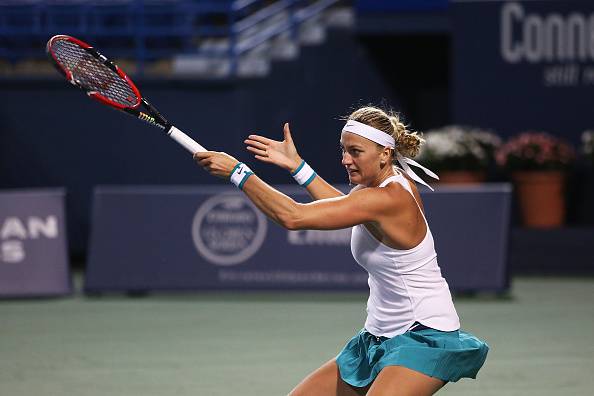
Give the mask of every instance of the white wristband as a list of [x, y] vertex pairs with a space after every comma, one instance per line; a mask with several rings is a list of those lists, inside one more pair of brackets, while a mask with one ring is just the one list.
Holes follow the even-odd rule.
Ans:
[[234, 185], [240, 189], [243, 189], [243, 186], [249, 177], [254, 174], [251, 170], [245, 163], [239, 162], [233, 169], [230, 176], [230, 180]]
[[293, 172], [291, 174], [296, 181], [303, 187], [307, 187], [314, 179], [318, 175], [303, 159], [298, 168]]

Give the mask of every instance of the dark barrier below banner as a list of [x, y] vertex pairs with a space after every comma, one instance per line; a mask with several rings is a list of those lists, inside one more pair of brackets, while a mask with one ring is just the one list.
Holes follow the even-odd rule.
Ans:
[[[191, 290], [363, 290], [367, 288], [367, 275], [355, 262], [350, 253], [350, 229], [333, 231], [287, 231], [265, 217], [234, 187], [97, 187], [94, 198], [91, 242], [87, 269], [85, 290], [90, 293], [114, 291]], [[475, 187], [441, 187], [435, 192], [423, 192], [426, 211], [436, 242], [439, 262], [444, 276], [454, 291], [503, 291], [508, 288], [507, 255], [511, 188], [504, 183]], [[307, 193], [300, 188], [281, 186], [281, 190], [301, 202], [310, 201]]]
[[24, 190], [0, 191], [0, 297], [28, 297], [55, 296], [69, 294], [71, 290], [68, 262], [66, 251], [66, 237], [64, 211], [64, 190]]

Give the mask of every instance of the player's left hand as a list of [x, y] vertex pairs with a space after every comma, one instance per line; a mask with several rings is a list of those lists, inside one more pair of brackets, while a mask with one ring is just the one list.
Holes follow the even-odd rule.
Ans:
[[222, 152], [207, 151], [205, 152], [196, 152], [193, 157], [197, 163], [210, 173], [211, 175], [223, 178], [229, 178], [232, 171], [239, 161], [226, 153]]

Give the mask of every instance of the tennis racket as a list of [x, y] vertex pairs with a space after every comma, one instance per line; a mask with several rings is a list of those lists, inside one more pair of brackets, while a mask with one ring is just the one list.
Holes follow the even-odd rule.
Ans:
[[206, 149], [166, 120], [140, 93], [138, 89], [129, 77], [113, 62], [86, 43], [73, 37], [65, 35], [56, 35], [49, 40], [46, 47], [48, 57], [69, 82], [81, 89], [90, 97], [106, 105], [129, 114], [164, 131], [166, 134], [192, 153], [207, 151]]

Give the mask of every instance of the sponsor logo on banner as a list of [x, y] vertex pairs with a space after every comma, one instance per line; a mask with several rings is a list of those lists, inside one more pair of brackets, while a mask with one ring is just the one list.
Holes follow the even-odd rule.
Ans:
[[199, 253], [208, 261], [216, 265], [229, 266], [240, 264], [254, 255], [260, 248], [266, 236], [267, 228], [267, 218], [249, 201], [241, 195], [222, 194], [214, 196], [204, 202], [198, 209], [194, 217], [192, 225], [192, 235], [195, 246]]
[[26, 256], [27, 246], [30, 242], [41, 238], [54, 239], [59, 236], [57, 216], [51, 215], [44, 218], [31, 216], [26, 218], [12, 217], [7, 217], [0, 220], [0, 262], [7, 263], [19, 263], [25, 260]]
[[544, 86], [549, 87], [586, 86], [594, 86], [594, 12], [574, 11], [566, 13], [537, 11], [531, 11], [529, 3], [511, 2], [506, 2], [501, 5], [500, 22], [500, 51], [502, 59], [507, 63], [512, 65], [521, 64], [542, 65], [542, 81]]

